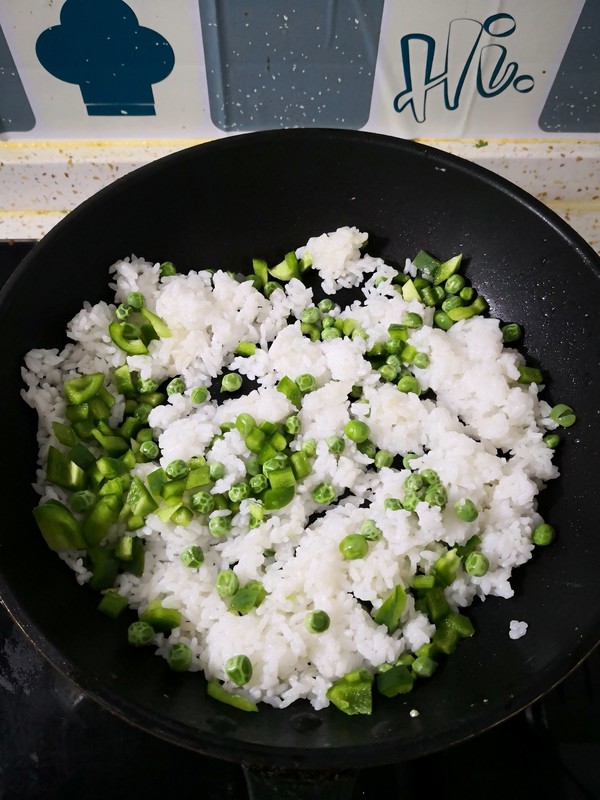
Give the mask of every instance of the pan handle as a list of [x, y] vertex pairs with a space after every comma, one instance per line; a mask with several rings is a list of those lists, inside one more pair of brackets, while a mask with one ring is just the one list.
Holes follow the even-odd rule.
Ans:
[[249, 793], [249, 800], [351, 800], [358, 770], [328, 771], [281, 769], [259, 767], [248, 765], [243, 765], [244, 774]]

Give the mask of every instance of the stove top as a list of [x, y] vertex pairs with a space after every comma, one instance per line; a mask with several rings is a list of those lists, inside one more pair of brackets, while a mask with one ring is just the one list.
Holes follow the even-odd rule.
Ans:
[[[179, 795], [199, 796], [204, 800], [244, 800], [249, 797], [241, 767], [179, 748], [132, 727], [98, 705], [52, 667], [31, 645], [0, 604], [0, 800], [68, 800], [72, 798], [99, 800], [139, 797], [150, 800], [171, 796], [174, 786]], [[363, 770], [359, 773], [352, 800], [380, 800], [383, 786], [389, 800], [425, 792], [434, 797], [453, 788], [466, 800], [506, 800], [531, 800], [532, 796], [553, 800], [597, 800], [600, 796], [600, 649], [596, 649], [582, 666], [545, 697], [524, 712], [473, 739], [442, 752], [406, 763]], [[33, 242], [1, 243], [0, 248], [0, 286], [32, 247]]]

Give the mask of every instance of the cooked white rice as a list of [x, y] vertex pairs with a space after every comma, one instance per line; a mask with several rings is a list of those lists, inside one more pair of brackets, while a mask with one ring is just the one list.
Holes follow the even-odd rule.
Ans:
[[[432, 310], [415, 301], [406, 302], [387, 280], [395, 271], [381, 260], [361, 253], [368, 235], [348, 226], [310, 239], [296, 254], [310, 253], [326, 293], [363, 283], [359, 298], [340, 315], [355, 319], [367, 332], [367, 340], [345, 338], [313, 342], [301, 334], [299, 321], [287, 324], [313, 302], [312, 291], [295, 278], [267, 299], [248, 282], [238, 282], [226, 273], [191, 272], [160, 279], [159, 266], [133, 256], [110, 267], [117, 305], [132, 291], [143, 292], [147, 306], [165, 320], [173, 337], [151, 342], [149, 356], [124, 356], [107, 335], [115, 305], [87, 303], [66, 328], [70, 343], [62, 350], [34, 350], [26, 356], [24, 398], [39, 414], [39, 467], [35, 487], [42, 501], [52, 498], [66, 501], [67, 492], [46, 482], [44, 467], [54, 421], [66, 422], [62, 383], [75, 375], [103, 371], [114, 394], [111, 370], [125, 362], [141, 376], [161, 380], [181, 374], [189, 389], [153, 410], [150, 420], [161, 449], [161, 465], [198, 455], [224, 462], [228, 473], [211, 490], [220, 493], [244, 478], [249, 451], [237, 429], [226, 433], [209, 452], [207, 447], [221, 424], [247, 411], [258, 421], [281, 422], [296, 410], [275, 385], [283, 377], [312, 373], [318, 388], [305, 397], [299, 415], [303, 428], [291, 448], [298, 449], [307, 437], [318, 442], [312, 473], [298, 486], [294, 501], [249, 530], [248, 501], [243, 501], [227, 538], [215, 540], [198, 516], [184, 528], [151, 514], [137, 534], [145, 541], [144, 577], [120, 574], [116, 587], [140, 613], [154, 599], [181, 612], [182, 624], [168, 636], [155, 635], [156, 652], [164, 656], [172, 642], [186, 642], [193, 651], [193, 668], [254, 700], [281, 707], [306, 697], [316, 710], [328, 706], [326, 691], [335, 679], [357, 668], [373, 669], [427, 643], [435, 629], [409, 595], [399, 629], [390, 636], [385, 626], [376, 624], [362, 603], [378, 608], [396, 583], [408, 587], [417, 569], [427, 572], [440, 554], [478, 534], [491, 568], [482, 578], [473, 577], [462, 570], [445, 595], [455, 611], [489, 595], [511, 598], [511, 571], [532, 557], [531, 530], [542, 521], [536, 509], [536, 496], [558, 473], [542, 437], [554, 424], [535, 384], [525, 386], [515, 382], [524, 357], [503, 343], [498, 320], [478, 316], [457, 323], [447, 332], [432, 327]], [[329, 453], [325, 439], [342, 433], [351, 416], [366, 419], [374, 444], [395, 454], [418, 453], [414, 466], [436, 470], [449, 495], [445, 510], [420, 503], [414, 513], [385, 509], [385, 498], [402, 496], [406, 470], [368, 468], [373, 463], [349, 440], [340, 458]], [[386, 340], [388, 325], [401, 321], [406, 311], [419, 312], [427, 324], [410, 334], [410, 343], [430, 357], [430, 366], [417, 371], [422, 388], [434, 391], [435, 401], [404, 393], [381, 381], [364, 356], [373, 343]], [[242, 617], [230, 613], [214, 589], [218, 572], [232, 567], [242, 584], [253, 579], [262, 581], [268, 594], [260, 606]], [[257, 382], [259, 388], [238, 399], [193, 405], [189, 397], [192, 387], [207, 386], [225, 370], [235, 370]], [[363, 559], [347, 561], [340, 555], [339, 541], [371, 518], [384, 534]], [[311, 496], [312, 489], [323, 480], [349, 495], [310, 525], [308, 519], [319, 508]], [[253, 679], [241, 690], [223, 673], [226, 659], [242, 652], [253, 662]], [[312, 609], [324, 609], [332, 620], [327, 632], [317, 635], [307, 632], [303, 618]], [[206, 562], [198, 569], [185, 568], [178, 558], [182, 550], [193, 543], [202, 547]], [[469, 497], [481, 512], [474, 522], [461, 522], [452, 510], [456, 499]], [[83, 552], [61, 553], [83, 584], [90, 578]], [[235, 358], [234, 351], [241, 339], [258, 344], [255, 356]], [[363, 385], [363, 403], [348, 399], [355, 384]], [[121, 396], [112, 411], [115, 425], [124, 411]], [[526, 624], [511, 624], [510, 637], [524, 634]], [[157, 465], [139, 465], [134, 470], [142, 477]], [[409, 260], [405, 271], [415, 273]]]

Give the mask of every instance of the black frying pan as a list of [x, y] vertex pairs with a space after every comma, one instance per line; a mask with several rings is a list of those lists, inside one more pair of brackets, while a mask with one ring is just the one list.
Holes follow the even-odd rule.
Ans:
[[[600, 304], [599, 258], [574, 231], [529, 195], [483, 169], [420, 144], [374, 134], [310, 129], [267, 132], [226, 138], [172, 155], [120, 179], [75, 210], [38, 244], [6, 286], [0, 298], [1, 383], [3, 411], [0, 556], [0, 596], [19, 625], [51, 662], [103, 705], [135, 725], [182, 746], [258, 769], [317, 771], [317, 775], [412, 759], [476, 735], [529, 705], [574, 669], [600, 640], [600, 604], [597, 461], [600, 435]], [[62, 346], [66, 323], [86, 300], [107, 299], [107, 265], [128, 254], [175, 262], [180, 269], [214, 267], [247, 271], [254, 255], [273, 260], [315, 235], [348, 223], [370, 233], [370, 252], [398, 265], [422, 248], [442, 257], [463, 252], [470, 280], [488, 300], [494, 317], [524, 324], [527, 359], [551, 376], [546, 395], [550, 402], [567, 401], [579, 415], [557, 457], [563, 476], [544, 493], [541, 510], [559, 532], [557, 541], [514, 574], [515, 597], [509, 601], [490, 598], [470, 609], [477, 635], [462, 644], [431, 681], [421, 681], [413, 693], [388, 700], [378, 697], [371, 717], [348, 717], [332, 708], [317, 713], [301, 702], [283, 711], [265, 707], [257, 714], [245, 714], [208, 699], [199, 674], [176, 675], [158, 657], [128, 648], [124, 632], [132, 616], [113, 621], [96, 612], [97, 593], [77, 585], [71, 572], [44, 544], [30, 513], [37, 500], [31, 488], [36, 463], [35, 416], [19, 397], [21, 363], [28, 348]], [[510, 619], [527, 620], [530, 631], [516, 642], [507, 637]], [[341, 796], [344, 784], [336, 782], [331, 796]], [[324, 787], [313, 788], [314, 796], [324, 797]], [[282, 797], [283, 785], [277, 782], [274, 791]]]

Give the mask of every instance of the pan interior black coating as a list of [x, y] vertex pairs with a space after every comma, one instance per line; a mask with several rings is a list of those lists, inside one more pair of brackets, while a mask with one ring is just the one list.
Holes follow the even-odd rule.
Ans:
[[[360, 767], [403, 760], [437, 750], [479, 733], [529, 704], [572, 670], [600, 640], [600, 537], [597, 530], [599, 415], [600, 285], [597, 255], [566, 224], [528, 195], [489, 172], [426, 146], [376, 134], [312, 129], [267, 132], [230, 137], [182, 151], [132, 173], [83, 203], [38, 244], [5, 288], [0, 300], [0, 335], [2, 343], [3, 475], [1, 482], [0, 593], [8, 609], [37, 646], [61, 670], [112, 711], [164, 738], [216, 757], [264, 765], [324, 768]], [[350, 224], [370, 233], [369, 251], [397, 265], [422, 248], [444, 258], [462, 251], [471, 283], [490, 301], [492, 315], [524, 325], [526, 357], [549, 375], [548, 400], [572, 404], [579, 418], [556, 457], [563, 476], [543, 494], [542, 511], [558, 530], [558, 540], [514, 574], [515, 597], [509, 601], [490, 598], [470, 610], [477, 635], [462, 644], [431, 681], [421, 681], [413, 693], [390, 700], [378, 697], [371, 717], [348, 717], [332, 708], [317, 713], [302, 702], [282, 711], [263, 706], [258, 714], [244, 714], [207, 698], [201, 676], [173, 674], [161, 658], [128, 647], [124, 633], [132, 615], [113, 621], [96, 612], [97, 594], [77, 584], [71, 571], [44, 545], [31, 516], [36, 455], [35, 415], [20, 398], [20, 369], [25, 352], [34, 347], [62, 347], [66, 323], [86, 300], [108, 299], [107, 267], [130, 253], [155, 261], [172, 260], [181, 269], [215, 267], [249, 272], [253, 255], [273, 260], [315, 234]], [[515, 642], [507, 636], [511, 618], [528, 622], [528, 634]]]

